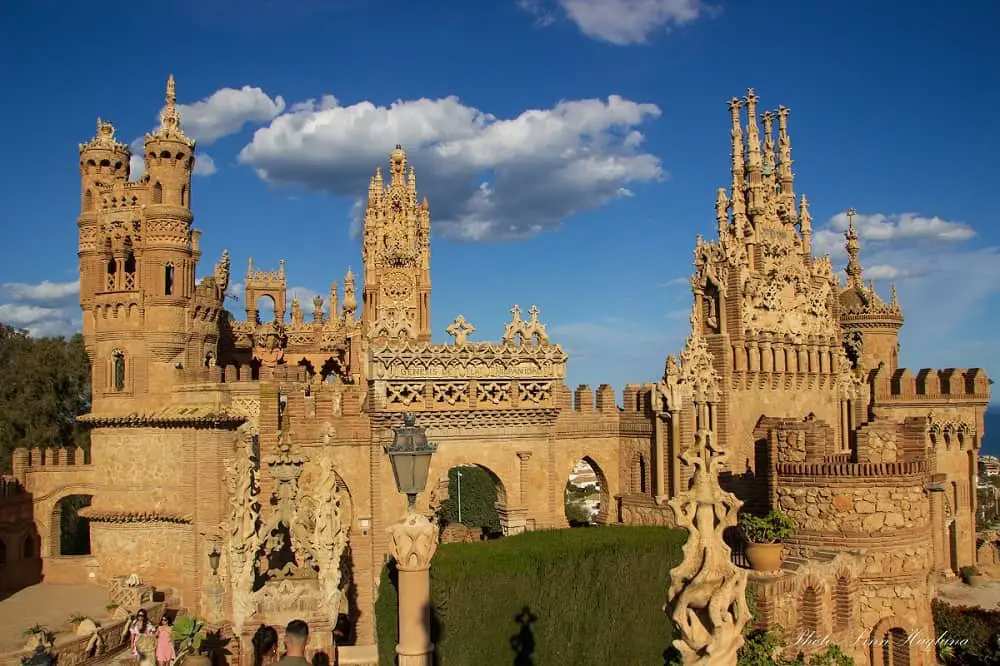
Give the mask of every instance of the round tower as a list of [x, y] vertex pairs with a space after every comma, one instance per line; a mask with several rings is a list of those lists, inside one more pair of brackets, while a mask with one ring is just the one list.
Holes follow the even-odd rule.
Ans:
[[147, 333], [147, 352], [152, 362], [166, 365], [157, 369], [150, 367], [150, 382], [159, 371], [170, 375], [176, 364], [189, 365], [193, 362], [184, 356], [186, 337], [185, 307], [195, 293], [195, 268], [200, 255], [197, 232], [192, 229], [191, 184], [194, 161], [195, 141], [184, 134], [177, 105], [174, 78], [171, 74], [167, 81], [165, 105], [160, 114], [160, 128], [146, 135], [144, 144], [145, 178], [145, 200], [142, 269], [142, 287]]
[[[81, 271], [80, 299], [82, 308], [86, 311], [91, 310], [94, 294], [106, 290], [104, 282], [104, 262], [100, 256], [104, 249], [101, 245], [99, 222], [102, 210], [117, 208], [120, 201], [108, 201], [109, 191], [128, 182], [131, 153], [127, 146], [116, 139], [113, 125], [98, 118], [96, 135], [89, 142], [79, 144], [81, 184], [81, 210], [78, 220], [79, 236], [78, 255], [80, 259]], [[89, 333], [90, 317], [84, 317], [84, 334]]]
[[845, 237], [849, 261], [845, 270], [847, 274], [847, 286], [839, 293], [840, 319], [847, 353], [853, 364], [867, 371], [877, 368], [883, 362], [891, 374], [899, 368], [898, 356], [899, 352], [898, 335], [904, 321], [894, 284], [890, 303], [885, 303], [876, 292], [873, 281], [868, 285], [864, 284], [861, 264], [858, 259], [860, 244], [854, 224], [855, 209], [848, 210], [849, 224]]

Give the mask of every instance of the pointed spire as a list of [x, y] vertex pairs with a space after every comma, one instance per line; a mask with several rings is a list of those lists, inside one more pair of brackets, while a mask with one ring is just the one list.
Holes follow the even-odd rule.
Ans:
[[761, 148], [759, 140], [759, 132], [757, 122], [756, 105], [759, 99], [752, 88], [748, 90], [745, 100], [748, 116], [747, 139], [748, 165], [751, 170], [756, 170], [760, 168], [761, 164]]
[[397, 144], [390, 156], [390, 171], [391, 177], [390, 186], [396, 185], [403, 186], [405, 183], [404, 179], [407, 165], [406, 154], [401, 145]]
[[741, 109], [744, 102], [738, 98], [734, 97], [727, 104], [731, 117], [731, 153], [732, 163], [731, 172], [732, 178], [730, 203], [732, 208], [733, 221], [738, 233], [741, 233], [746, 223], [745, 172], [745, 149], [741, 124]]
[[773, 135], [773, 128], [774, 112], [770, 111], [765, 111], [762, 115], [764, 134], [765, 140], [763, 156], [763, 175], [769, 180], [774, 179], [775, 165], [775, 147]]
[[808, 256], [811, 255], [811, 234], [812, 228], [811, 224], [812, 220], [807, 199], [803, 193], [800, 201], [798, 217], [803, 243], [803, 254]]
[[777, 171], [781, 192], [792, 203], [795, 199], [793, 190], [794, 176], [792, 170], [792, 164], [790, 138], [788, 134], [788, 122], [789, 108], [780, 105], [777, 112], [778, 120], [778, 160]]
[[854, 223], [854, 219], [856, 212], [855, 208], [851, 208], [846, 212], [849, 219], [849, 225], [845, 235], [845, 247], [849, 256], [849, 260], [845, 270], [848, 277], [848, 287], [863, 288], [862, 269], [861, 265], [858, 259], [860, 248], [859, 238]]
[[184, 134], [181, 128], [181, 117], [176, 102], [176, 87], [174, 77], [170, 74], [166, 83], [165, 105], [160, 113], [160, 128], [152, 135], [158, 138], [180, 140], [193, 148], [195, 142]]
[[897, 288], [895, 284], [891, 284], [891, 301], [890, 305], [894, 308], [899, 309], [900, 306], [898, 298]]

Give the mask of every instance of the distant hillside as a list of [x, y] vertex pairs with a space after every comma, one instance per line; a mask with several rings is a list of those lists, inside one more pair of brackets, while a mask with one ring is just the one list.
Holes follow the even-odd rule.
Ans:
[[982, 449], [980, 454], [990, 454], [1000, 456], [1000, 407], [991, 407], [985, 412], [985, 436]]

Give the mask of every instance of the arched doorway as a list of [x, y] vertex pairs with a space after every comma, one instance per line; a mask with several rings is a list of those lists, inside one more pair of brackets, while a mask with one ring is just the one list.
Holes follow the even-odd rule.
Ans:
[[493, 472], [484, 467], [472, 463], [449, 468], [446, 476], [441, 479], [436, 495], [438, 505], [436, 511], [441, 525], [446, 529], [450, 526], [462, 526], [473, 536], [479, 535], [483, 538], [495, 538], [503, 534], [501, 513], [498, 509], [506, 505], [505, 490], [501, 481]]
[[607, 481], [600, 467], [589, 456], [576, 461], [569, 473], [564, 490], [564, 507], [566, 519], [570, 527], [582, 527], [607, 524], [608, 502]]
[[53, 550], [55, 555], [62, 556], [78, 556], [91, 554], [91, 539], [89, 519], [79, 515], [80, 510], [91, 505], [92, 495], [74, 494], [63, 497], [57, 502], [53, 511], [52, 527], [53, 531]]

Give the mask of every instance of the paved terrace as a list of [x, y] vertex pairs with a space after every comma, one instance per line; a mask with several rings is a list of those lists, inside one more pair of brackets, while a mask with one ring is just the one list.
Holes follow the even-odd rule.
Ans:
[[107, 615], [106, 606], [109, 600], [107, 589], [96, 585], [61, 585], [41, 583], [22, 590], [0, 601], [0, 654], [18, 650], [24, 645], [26, 639], [22, 635], [24, 630], [36, 624], [42, 625], [53, 631], [64, 630], [70, 616], [75, 613], [101, 620]]

